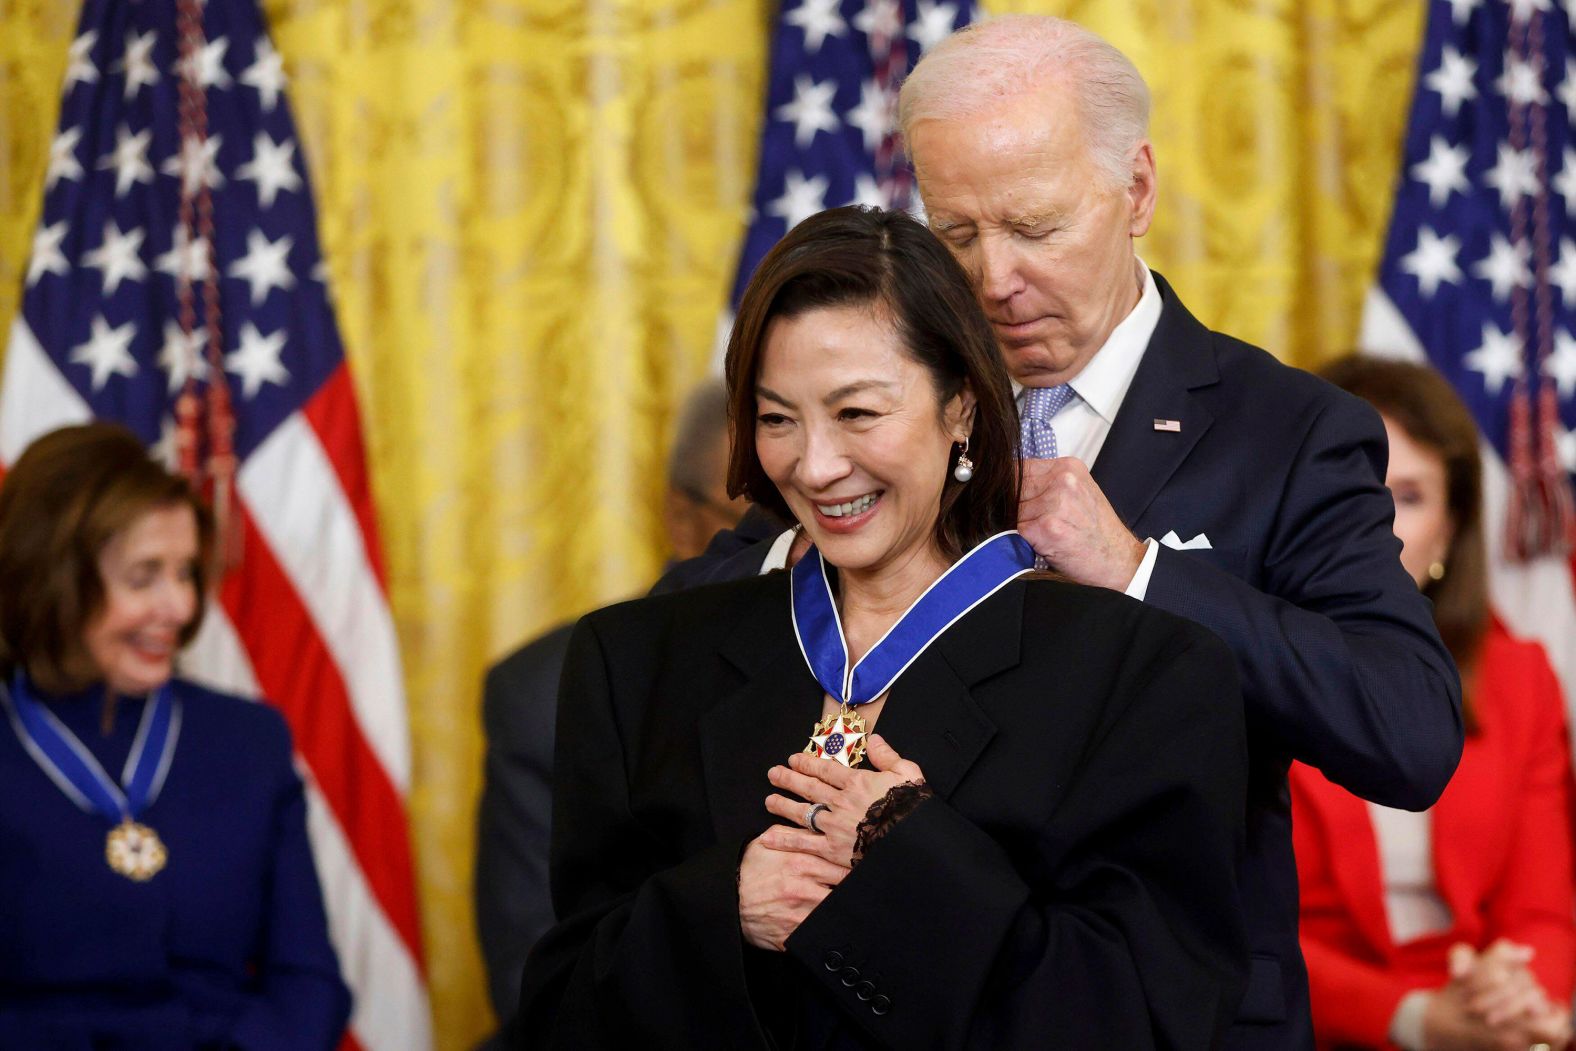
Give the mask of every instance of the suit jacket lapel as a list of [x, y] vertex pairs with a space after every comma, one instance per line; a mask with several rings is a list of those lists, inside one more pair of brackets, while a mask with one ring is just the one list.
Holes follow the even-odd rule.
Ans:
[[809, 671], [794, 636], [789, 615], [788, 574], [779, 574], [779, 586], [763, 588], [759, 601], [744, 612], [721, 648], [723, 659], [744, 674], [744, 682], [728, 692], [708, 711], [699, 728], [706, 792], [718, 842], [752, 839], [776, 819], [765, 810], [764, 799], [774, 790], [766, 778], [768, 768], [786, 762], [790, 754], [803, 748], [821, 712], [823, 692]]
[[[744, 680], [710, 709], [699, 728], [706, 790], [714, 829], [720, 843], [752, 839], [775, 820], [764, 808], [764, 797], [772, 791], [765, 772], [802, 748], [821, 713], [824, 693], [812, 676], [795, 639], [788, 610], [787, 575], [782, 574], [782, 586], [763, 589], [760, 602], [746, 610], [721, 648], [723, 659], [743, 673]], [[1012, 582], [957, 622], [897, 680], [876, 728], [901, 754], [919, 764], [934, 792], [949, 797], [997, 731], [995, 725], [971, 694], [971, 686], [1019, 663], [1024, 583]]]
[[932, 791], [949, 798], [996, 732], [996, 726], [973, 696], [971, 687], [1019, 662], [1025, 584], [1020, 581], [1009, 584], [958, 621], [896, 681], [876, 729], [903, 757], [919, 764]]
[[[1212, 415], [1190, 391], [1217, 382], [1218, 373], [1208, 330], [1189, 313], [1158, 272], [1154, 277], [1163, 299], [1161, 317], [1091, 472], [1117, 513], [1133, 528], [1160, 490], [1214, 421]], [[1176, 420], [1180, 425], [1180, 432], [1155, 430], [1155, 420]]]

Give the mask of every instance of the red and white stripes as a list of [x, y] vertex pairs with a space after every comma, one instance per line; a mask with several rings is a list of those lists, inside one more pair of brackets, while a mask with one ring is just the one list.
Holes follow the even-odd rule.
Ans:
[[[348, 1044], [370, 1051], [426, 1051], [432, 1040], [406, 804], [410, 781], [410, 751], [404, 686], [377, 540], [353, 390], [343, 365], [310, 400], [305, 410], [287, 419], [245, 460], [238, 477], [238, 524], [244, 535], [242, 563], [223, 580], [205, 626], [183, 662], [183, 674], [230, 692], [266, 698], [281, 710], [291, 727], [309, 796], [309, 828], [336, 948], [356, 1002]], [[89, 407], [57, 371], [20, 316], [13, 326], [0, 385], [0, 472], [34, 437], [60, 426], [89, 419]]]

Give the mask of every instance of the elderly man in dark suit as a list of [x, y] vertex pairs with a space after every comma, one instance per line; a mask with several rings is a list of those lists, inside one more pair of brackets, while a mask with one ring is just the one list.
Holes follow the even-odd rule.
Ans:
[[[517, 1003], [524, 960], [535, 940], [554, 922], [547, 873], [557, 689], [572, 626], [565, 624], [530, 642], [498, 662], [486, 675], [483, 710], [486, 741], [485, 784], [478, 816], [478, 846], [474, 888], [478, 929], [494, 1008], [501, 1020], [511, 1016]], [[744, 505], [726, 495], [727, 436], [726, 393], [720, 381], [706, 381], [692, 392], [682, 408], [668, 463], [668, 488], [661, 513], [674, 560], [688, 560], [702, 553], [709, 538], [737, 522]], [[782, 527], [765, 519], [764, 531], [775, 535]]]
[[[1139, 260], [1133, 243], [1149, 229], [1158, 193], [1146, 85], [1126, 57], [1099, 37], [1063, 19], [1025, 16], [991, 19], [934, 46], [902, 87], [899, 116], [931, 227], [969, 271], [1017, 385], [1024, 481], [1019, 527], [1045, 563], [1078, 582], [1109, 587], [1204, 624], [1231, 646], [1242, 674], [1252, 762], [1248, 801], [1248, 852], [1240, 876], [1253, 952], [1248, 988], [1225, 1046], [1280, 1051], [1313, 1048], [1306, 976], [1297, 941], [1297, 894], [1286, 783], [1289, 760], [1300, 759], [1364, 798], [1396, 808], [1424, 809], [1436, 799], [1453, 773], [1462, 745], [1459, 681], [1424, 601], [1400, 564], [1391, 497], [1383, 484], [1388, 451], [1377, 414], [1344, 393], [1194, 319], [1168, 284]], [[714, 540], [711, 554], [671, 575], [690, 583], [746, 573], [767, 558], [770, 540], [749, 546], [749, 535]]]

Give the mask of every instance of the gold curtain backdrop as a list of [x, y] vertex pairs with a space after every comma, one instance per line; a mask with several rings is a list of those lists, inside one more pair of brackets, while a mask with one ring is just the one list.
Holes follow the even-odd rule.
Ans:
[[[414, 755], [411, 819], [439, 1049], [459, 1051], [492, 1027], [469, 901], [482, 750], [478, 695], [484, 667], [528, 637], [599, 604], [642, 591], [664, 559], [657, 510], [667, 440], [677, 399], [707, 371], [750, 201], [773, 6], [768, 0], [264, 0], [309, 165], [338, 315], [361, 401], [408, 691]], [[1106, 35], [1130, 54], [1151, 83], [1162, 200], [1154, 230], [1141, 248], [1203, 320], [1306, 366], [1349, 347], [1381, 247], [1425, 7], [1418, 0], [1000, 0], [988, 9], [1066, 14]], [[14, 317], [38, 210], [76, 6], [63, 0], [0, 0], [0, 333]]]

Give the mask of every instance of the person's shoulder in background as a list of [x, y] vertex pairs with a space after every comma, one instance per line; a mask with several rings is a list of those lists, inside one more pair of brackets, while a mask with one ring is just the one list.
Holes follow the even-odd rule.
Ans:
[[774, 515], [757, 505], [751, 505], [735, 527], [716, 533], [702, 555], [670, 565], [651, 590], [650, 595], [661, 595], [704, 584], [743, 578], [759, 573], [761, 564], [775, 539], [788, 527]]
[[526, 643], [501, 659], [487, 671], [484, 686], [484, 725], [489, 746], [512, 748], [523, 746], [551, 755], [558, 683], [573, 626], [572, 622], [561, 625]]
[[1475, 684], [1480, 699], [1475, 709], [1481, 722], [1502, 727], [1507, 723], [1524, 724], [1541, 728], [1557, 720], [1563, 726], [1567, 716], [1561, 688], [1544, 648], [1540, 643], [1513, 635], [1497, 620], [1493, 620], [1485, 634], [1475, 670]]

